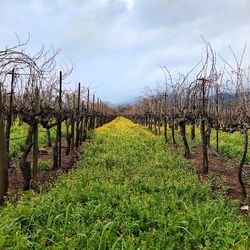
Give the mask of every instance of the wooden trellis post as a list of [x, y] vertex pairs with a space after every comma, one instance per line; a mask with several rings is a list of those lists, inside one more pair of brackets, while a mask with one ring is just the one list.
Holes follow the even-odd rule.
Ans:
[[10, 73], [11, 75], [11, 86], [10, 91], [9, 108], [7, 117], [6, 126], [6, 143], [8, 159], [8, 167], [10, 167], [10, 156], [9, 151], [10, 133], [12, 121], [12, 111], [14, 91], [14, 84], [15, 72], [14, 67]]
[[[39, 152], [38, 139], [38, 122], [35, 117], [33, 123], [33, 155], [32, 174], [32, 188], [36, 189], [38, 186], [38, 156]], [[35, 91], [34, 102], [34, 106], [35, 116], [39, 112], [39, 98], [40, 100], [39, 94], [40, 96], [38, 87], [36, 87]]]
[[202, 141], [203, 157], [203, 173], [206, 174], [208, 173], [208, 158], [207, 145], [207, 141], [205, 128], [206, 124], [206, 119], [205, 102], [205, 98], [206, 92], [205, 85], [206, 81], [203, 77], [202, 79], [198, 79], [202, 81], [202, 109], [201, 126], [201, 137]]
[[81, 85], [79, 82], [78, 87], [78, 92], [77, 107], [76, 122], [76, 138], [75, 145], [77, 149], [79, 146], [79, 139], [80, 137], [79, 132], [80, 134], [79, 128], [80, 118], [79, 120], [80, 116], [80, 105], [81, 101], [80, 97], [81, 93]]
[[6, 195], [8, 188], [8, 159], [6, 143], [5, 137], [4, 124], [3, 104], [2, 101], [2, 84], [0, 81], [0, 204], [1, 206], [4, 202], [4, 196]]
[[168, 140], [167, 135], [167, 92], [165, 92], [164, 95], [164, 134], [165, 142], [166, 144]]

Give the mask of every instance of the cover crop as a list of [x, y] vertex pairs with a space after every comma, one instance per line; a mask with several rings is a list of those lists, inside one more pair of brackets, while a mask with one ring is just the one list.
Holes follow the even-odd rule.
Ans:
[[164, 149], [162, 140], [144, 128], [124, 118], [119, 117], [110, 123], [97, 129], [94, 134], [94, 141], [84, 147], [74, 170], [55, 181], [50, 191], [42, 190], [41, 194], [35, 194], [31, 191], [23, 195], [19, 202], [15, 205], [7, 203], [0, 211], [0, 248], [21, 249], [165, 249], [250, 249], [250, 231], [249, 226], [237, 213], [239, 202], [231, 201], [217, 194], [210, 191], [209, 183], [199, 181], [192, 166], [186, 163], [181, 156], [170, 149]]

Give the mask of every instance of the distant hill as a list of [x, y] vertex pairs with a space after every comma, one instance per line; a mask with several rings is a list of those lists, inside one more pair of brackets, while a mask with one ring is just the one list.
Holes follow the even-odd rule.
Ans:
[[[142, 96], [138, 96], [138, 97], [133, 98], [127, 101], [115, 104], [111, 102], [105, 102], [105, 104], [115, 109], [121, 110], [125, 108], [125, 107], [132, 106], [139, 103], [143, 100], [143, 98]], [[227, 92], [221, 92], [223, 93], [219, 93], [219, 100], [224, 102], [226, 103], [232, 101], [235, 97], [235, 95], [231, 93]], [[174, 100], [175, 94], [172, 93], [168, 96], [168, 100]], [[246, 91], [246, 95], [247, 93], [250, 97], [250, 91]], [[208, 97], [212, 99], [216, 96], [212, 95], [214, 96], [212, 96]]]
[[115, 104], [111, 102], [105, 102], [105, 104], [113, 108], [117, 108], [118, 109], [123, 108], [127, 106], [132, 106], [138, 103], [142, 100], [143, 97], [141, 96], [133, 98], [132, 99], [127, 101]]

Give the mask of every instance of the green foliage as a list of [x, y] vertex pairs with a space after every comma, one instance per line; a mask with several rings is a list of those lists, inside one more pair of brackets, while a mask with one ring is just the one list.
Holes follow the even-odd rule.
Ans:
[[[236, 132], [232, 133], [219, 131], [219, 152], [227, 156], [239, 161], [241, 159], [243, 151], [244, 139], [243, 135], [239, 132]], [[187, 138], [191, 146], [194, 146], [201, 143], [200, 130], [201, 129], [196, 127], [196, 137], [195, 141], [191, 141], [191, 126], [187, 126], [186, 129]], [[211, 148], [216, 151], [216, 130], [212, 128], [211, 137]], [[180, 134], [178, 129], [178, 131], [176, 131], [176, 139], [179, 145], [182, 145], [182, 142]], [[246, 161], [250, 163], [250, 142], [248, 146], [248, 151], [246, 159]], [[170, 130], [168, 130], [169, 136], [171, 139]], [[249, 130], [249, 134], [250, 136], [250, 132]]]
[[12, 158], [16, 158], [20, 156], [22, 148], [24, 145], [25, 141], [28, 131], [28, 125], [24, 124], [23, 123], [20, 127], [17, 122], [12, 125], [10, 133], [10, 157]]
[[[235, 159], [240, 160], [242, 156], [243, 150], [244, 140], [244, 136], [239, 132], [230, 133], [226, 132], [221, 132], [220, 130], [219, 135], [219, 150], [224, 154]], [[212, 129], [211, 140], [211, 146], [215, 151], [216, 147], [216, 131]], [[248, 149], [248, 153], [246, 157], [246, 161], [250, 163], [250, 145], [249, 143]]]
[[214, 249], [249, 249], [250, 228], [236, 213], [240, 202], [228, 200], [210, 191], [209, 182], [201, 183], [198, 179], [192, 166], [185, 162], [182, 157], [169, 149], [164, 149], [163, 143], [161, 139], [153, 135], [146, 129], [134, 124], [123, 118], [119, 118], [107, 125], [96, 130], [94, 134], [95, 141], [87, 145], [77, 164], [77, 169], [63, 176], [54, 182], [49, 192], [44, 191], [35, 195], [31, 190], [24, 195], [17, 204], [6, 204], [0, 211], [0, 249]]
[[52, 165], [53, 164], [51, 160], [39, 160], [38, 163], [38, 168], [41, 169], [49, 169]]
[[[28, 133], [29, 126], [26, 124], [19, 125], [18, 122], [17, 122], [12, 125], [11, 129], [10, 138], [10, 156], [13, 160], [13, 158], [17, 158], [21, 156], [22, 150], [25, 144], [26, 137]], [[39, 126], [38, 139], [39, 147], [43, 147], [47, 145], [47, 137], [46, 130], [41, 126]], [[50, 129], [52, 142], [54, 142], [56, 137], [56, 127], [54, 127]], [[66, 137], [66, 126], [63, 122], [62, 127], [62, 137]]]

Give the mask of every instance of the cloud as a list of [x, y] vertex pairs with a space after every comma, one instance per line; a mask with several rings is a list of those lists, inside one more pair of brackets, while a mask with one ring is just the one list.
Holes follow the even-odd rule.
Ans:
[[[165, 65], [171, 69], [186, 72], [199, 61], [204, 45], [200, 36], [203, 35], [219, 53], [229, 60], [233, 59], [228, 50], [229, 43], [239, 54], [243, 49], [245, 41], [250, 41], [250, 23], [249, 19], [250, 1], [244, 0], [235, 1], [231, 0], [205, 1], [191, 0], [187, 1], [179, 0], [76, 0], [67, 1], [63, 0], [27, 0], [26, 2], [14, 0], [0, 0], [0, 6], [1, 24], [0, 29], [1, 37], [0, 46], [14, 43], [14, 32], [18, 33], [21, 38], [25, 38], [29, 31], [31, 36], [30, 50], [35, 51], [42, 44], [48, 46], [53, 45], [63, 50], [59, 60], [70, 57], [77, 65], [71, 77], [72, 83], [78, 82], [91, 83], [95, 86], [99, 86], [97, 94], [107, 101], [122, 102], [141, 94], [145, 85], [161, 81], [164, 77], [159, 66]], [[249, 50], [247, 50], [245, 65], [250, 64]]]

